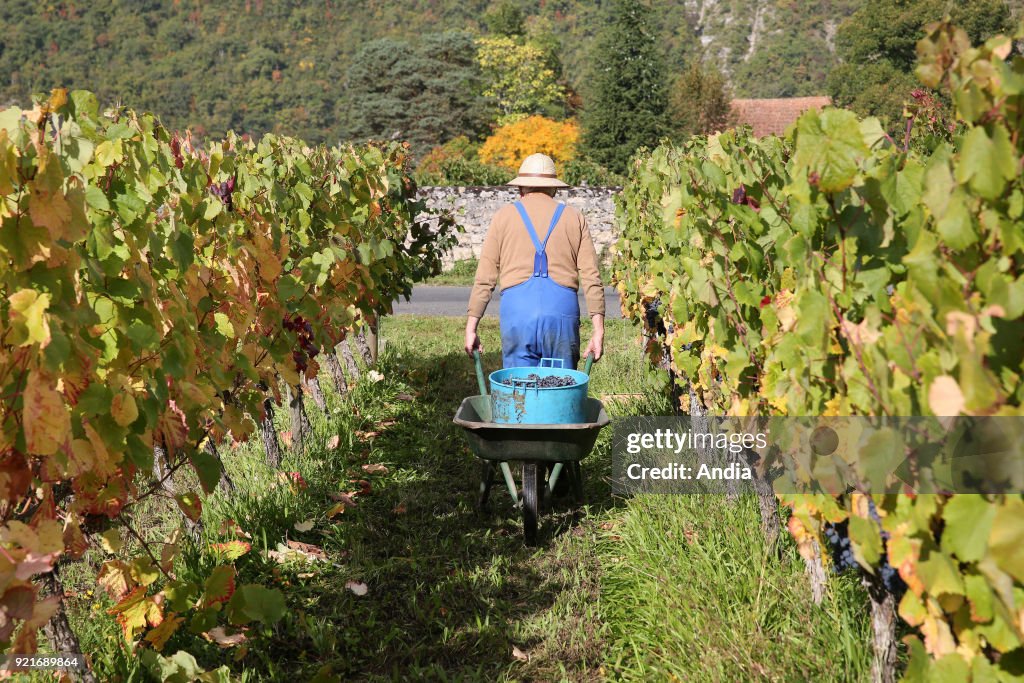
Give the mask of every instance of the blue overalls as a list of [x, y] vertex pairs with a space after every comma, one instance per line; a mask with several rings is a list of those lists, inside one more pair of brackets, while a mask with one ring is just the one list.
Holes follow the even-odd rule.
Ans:
[[541, 358], [561, 358], [566, 368], [576, 369], [580, 352], [580, 314], [577, 291], [561, 285], [548, 277], [546, 245], [565, 208], [564, 204], [558, 204], [543, 242], [540, 241], [523, 205], [517, 201], [515, 205], [536, 249], [533, 275], [522, 283], [503, 289], [501, 293], [500, 324], [504, 368], [538, 366]]

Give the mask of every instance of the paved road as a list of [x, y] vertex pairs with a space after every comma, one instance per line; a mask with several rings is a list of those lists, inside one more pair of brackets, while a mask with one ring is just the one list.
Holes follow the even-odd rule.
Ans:
[[[401, 299], [395, 304], [394, 315], [408, 314], [465, 317], [471, 287], [450, 286], [424, 286], [415, 286], [411, 299], [407, 302]], [[619, 297], [613, 287], [605, 287], [606, 319], [621, 319]], [[487, 315], [500, 315], [500, 294], [497, 289], [487, 309]], [[586, 311], [586, 306], [582, 295], [579, 296], [581, 313]]]

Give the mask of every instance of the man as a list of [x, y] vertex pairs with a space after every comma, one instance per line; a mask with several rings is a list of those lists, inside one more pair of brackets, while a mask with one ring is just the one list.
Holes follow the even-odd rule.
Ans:
[[603, 353], [605, 301], [598, 268], [596, 251], [584, 216], [578, 211], [554, 200], [556, 189], [569, 186], [557, 178], [553, 160], [544, 154], [534, 154], [524, 159], [517, 177], [508, 184], [520, 187], [520, 200], [496, 212], [485, 238], [468, 307], [468, 317], [465, 333], [465, 349], [468, 355], [483, 349], [476, 330], [499, 278], [502, 286], [500, 320], [503, 367], [538, 366], [542, 358], [562, 359], [564, 367], [576, 369], [580, 356], [580, 315], [577, 291], [582, 287], [593, 324], [593, 333], [584, 355], [593, 355], [596, 362]]

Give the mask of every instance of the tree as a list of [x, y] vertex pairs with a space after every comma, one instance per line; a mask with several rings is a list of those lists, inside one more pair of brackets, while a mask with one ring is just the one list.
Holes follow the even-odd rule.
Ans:
[[525, 35], [526, 31], [524, 14], [517, 4], [508, 0], [504, 0], [485, 15], [485, 23], [490, 34], [504, 37], [519, 38]]
[[573, 121], [560, 122], [538, 116], [531, 116], [500, 127], [486, 139], [479, 151], [480, 159], [486, 163], [498, 165], [510, 170], [516, 170], [524, 158], [533, 153], [543, 153], [551, 157], [559, 166], [575, 158], [576, 146], [579, 135], [579, 126]]
[[703, 63], [698, 59], [694, 59], [674, 83], [669, 102], [670, 124], [673, 133], [682, 140], [696, 134], [707, 134], [725, 129], [730, 124], [731, 112], [731, 100], [728, 84], [723, 74], [713, 65]]
[[411, 142], [415, 152], [424, 152], [431, 147], [463, 134], [479, 136], [488, 128], [487, 104], [481, 93], [481, 72], [474, 58], [475, 48], [472, 36], [458, 31], [439, 34], [429, 34], [416, 43], [387, 38], [369, 42], [358, 51], [348, 71], [340, 114], [344, 123], [343, 138], [361, 139], [372, 138], [399, 138]]
[[509, 37], [498, 36], [478, 39], [476, 57], [484, 82], [483, 95], [489, 99], [499, 112], [497, 123], [502, 125], [532, 114], [549, 113], [553, 110], [564, 109], [565, 90], [558, 84], [555, 72], [547, 64], [547, 56], [541, 48], [531, 42], [521, 42]]
[[667, 102], [665, 67], [649, 25], [649, 9], [643, 4], [627, 0], [614, 0], [605, 27], [599, 35], [592, 56], [592, 72], [582, 117], [582, 148], [585, 155], [616, 172], [624, 172], [632, 155], [642, 146], [654, 146], [668, 131], [666, 112]]
[[892, 127], [901, 121], [904, 103], [910, 98], [911, 91], [919, 85], [913, 73], [917, 58], [915, 45], [924, 35], [924, 26], [949, 14], [954, 23], [964, 28], [972, 42], [977, 44], [996, 34], [1011, 30], [1011, 12], [1005, 0], [963, 0], [954, 4], [943, 0], [877, 0], [864, 5], [840, 25], [836, 39], [837, 52], [843, 63], [833, 69], [828, 78], [828, 88], [836, 106], [850, 107], [862, 114], [877, 116]]

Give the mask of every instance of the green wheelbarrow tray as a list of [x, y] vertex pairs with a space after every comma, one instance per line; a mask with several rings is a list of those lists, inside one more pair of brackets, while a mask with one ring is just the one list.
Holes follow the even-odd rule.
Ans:
[[464, 398], [454, 418], [454, 422], [465, 430], [472, 451], [481, 459], [492, 461], [507, 461], [514, 460], [548, 462], [579, 461], [591, 452], [601, 429], [609, 423], [609, 418], [602, 403], [597, 399], [590, 397], [586, 398], [585, 412], [589, 422], [572, 424], [502, 424], [491, 422], [491, 405], [489, 395], [478, 395]]
[[[564, 469], [568, 476], [577, 501], [582, 502], [583, 496], [581, 460], [591, 452], [601, 429], [610, 423], [602, 402], [594, 398], [587, 397], [584, 412], [589, 422], [570, 424], [505, 424], [492, 422], [490, 395], [483, 393], [463, 399], [453, 421], [464, 429], [471, 451], [483, 461], [478, 507], [486, 507], [492, 485], [499, 471], [512, 499], [522, 512], [525, 542], [529, 545], [536, 544], [541, 505], [548, 505], [557, 482]], [[523, 461], [521, 497], [509, 465], [509, 461]], [[480, 391], [487, 392], [477, 359]], [[550, 472], [545, 482], [544, 471], [549, 468]]]

